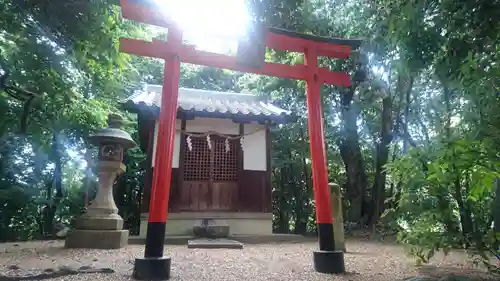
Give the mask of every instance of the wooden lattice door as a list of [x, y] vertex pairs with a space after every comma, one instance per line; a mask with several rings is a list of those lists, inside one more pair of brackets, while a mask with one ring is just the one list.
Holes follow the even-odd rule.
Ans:
[[183, 184], [181, 190], [181, 210], [188, 211], [225, 211], [234, 210], [237, 195], [239, 163], [238, 157], [239, 142], [236, 140], [229, 140], [229, 150], [226, 152], [226, 142], [225, 138], [215, 136], [211, 136], [211, 149], [210, 149], [206, 138], [191, 137], [192, 150], [190, 150], [186, 147], [183, 157], [184, 168], [183, 177]]

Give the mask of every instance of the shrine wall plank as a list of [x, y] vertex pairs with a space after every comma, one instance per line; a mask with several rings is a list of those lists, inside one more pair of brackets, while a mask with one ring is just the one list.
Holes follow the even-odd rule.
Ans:
[[268, 175], [267, 171], [259, 171], [243, 170], [240, 176], [239, 190], [238, 191], [239, 199], [238, 212], [272, 212], [272, 200], [270, 194], [271, 184], [267, 176]]
[[[238, 180], [230, 186], [211, 188], [209, 193], [215, 193], [211, 196], [207, 196], [207, 211], [236, 212], [272, 212], [270, 168], [270, 141], [268, 129], [264, 125], [254, 124], [238, 124], [229, 119], [198, 118], [193, 120], [178, 120], [178, 128], [194, 133], [210, 131], [216, 131], [223, 134], [234, 135], [256, 132], [245, 137], [242, 150], [239, 141], [235, 141], [233, 148], [237, 154]], [[199, 211], [204, 201], [203, 188], [199, 190], [193, 183], [184, 180], [184, 154], [187, 149], [183, 135], [179, 130], [176, 134], [170, 195], [169, 202], [169, 212], [180, 212]], [[147, 213], [149, 209], [150, 193], [154, 166], [146, 171], [141, 208], [141, 213]], [[156, 129], [158, 121], [155, 125], [151, 125], [148, 141], [148, 160], [154, 165], [154, 150], [158, 133]], [[204, 138], [197, 140], [205, 143]], [[216, 194], [220, 197], [214, 198]], [[216, 204], [212, 207], [212, 202]], [[219, 192], [218, 188], [222, 188]]]
[[252, 123], [250, 124], [244, 124], [244, 134], [245, 134], [243, 142], [243, 170], [262, 171], [267, 171], [266, 150], [266, 136], [265, 125]]
[[[146, 172], [146, 176], [144, 178], [144, 183], [142, 199], [141, 204], [141, 213], [148, 213], [149, 209], [151, 194], [152, 180], [152, 176], [154, 171], [154, 167], [152, 167]], [[172, 168], [172, 174], [170, 195], [169, 202], [169, 209], [174, 211], [177, 206], [176, 203], [180, 195], [179, 184], [179, 168]]]
[[[175, 135], [174, 142], [174, 147], [172, 163], [172, 167], [175, 168], [179, 168], [179, 164], [180, 146], [181, 132], [177, 130]], [[159, 122], [157, 119], [155, 122], [154, 134], [154, 138], [152, 160], [151, 164], [154, 168], [155, 163], [157, 143], [159, 127]], [[176, 129], [181, 129], [182, 124], [182, 120], [178, 119], [176, 121]]]
[[[151, 119], [147, 119], [143, 116], [139, 115], [139, 128], [141, 143], [144, 143], [143, 148], [146, 152], [146, 160], [147, 164], [152, 162], [152, 158], [154, 146], [154, 135], [155, 121]], [[141, 213], [148, 213], [149, 211], [150, 196], [152, 184], [153, 176], [153, 167], [149, 165], [146, 165], [146, 169], [142, 184], [142, 197], [141, 201], [140, 206]]]
[[181, 177], [179, 168], [172, 168], [172, 176], [170, 188], [169, 205], [169, 211], [175, 212], [178, 207], [178, 203], [180, 199], [181, 194], [180, 189], [180, 177]]

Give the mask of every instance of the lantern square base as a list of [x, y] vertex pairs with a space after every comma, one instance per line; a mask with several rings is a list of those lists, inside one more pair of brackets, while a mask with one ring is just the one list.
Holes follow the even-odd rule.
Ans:
[[65, 243], [65, 248], [78, 248], [101, 249], [118, 249], [124, 247], [128, 245], [129, 231], [127, 230], [85, 230], [77, 229], [70, 232], [67, 237]]
[[171, 257], [160, 257], [158, 258], [136, 258], [133, 271], [133, 278], [137, 280], [166, 280], [170, 279], [171, 265]]
[[112, 215], [100, 217], [93, 217], [86, 215], [81, 216], [81, 217], [76, 219], [76, 229], [95, 230], [123, 230], [123, 220], [120, 216], [116, 214], [112, 214]]
[[335, 274], [345, 273], [344, 253], [341, 251], [314, 251], [313, 254], [314, 270], [320, 273]]

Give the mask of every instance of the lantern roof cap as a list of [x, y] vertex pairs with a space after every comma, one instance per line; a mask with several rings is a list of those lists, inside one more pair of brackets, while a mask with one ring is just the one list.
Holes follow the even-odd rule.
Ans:
[[124, 122], [123, 118], [119, 114], [109, 113], [107, 122], [109, 127], [100, 130], [93, 135], [89, 137], [89, 142], [95, 145], [110, 144], [119, 144], [123, 146], [123, 148], [127, 149], [135, 147], [136, 145], [130, 134], [120, 128], [123, 126]]

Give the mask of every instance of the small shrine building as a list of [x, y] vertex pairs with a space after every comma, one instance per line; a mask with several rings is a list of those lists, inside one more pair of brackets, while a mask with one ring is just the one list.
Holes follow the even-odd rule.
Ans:
[[[264, 235], [272, 233], [271, 142], [269, 131], [270, 126], [296, 121], [295, 115], [290, 112], [272, 105], [259, 97], [251, 94], [221, 92], [184, 88], [180, 88], [178, 106], [169, 207], [166, 235], [190, 235], [195, 225], [205, 218], [229, 226], [231, 235]], [[146, 172], [141, 208], [141, 220], [140, 235], [145, 238], [155, 158], [155, 150], [158, 131], [158, 122], [161, 100], [162, 85], [144, 85], [143, 89], [136, 92], [124, 101], [123, 105], [129, 111], [137, 114], [141, 148], [147, 155], [147, 161], [152, 165]]]

